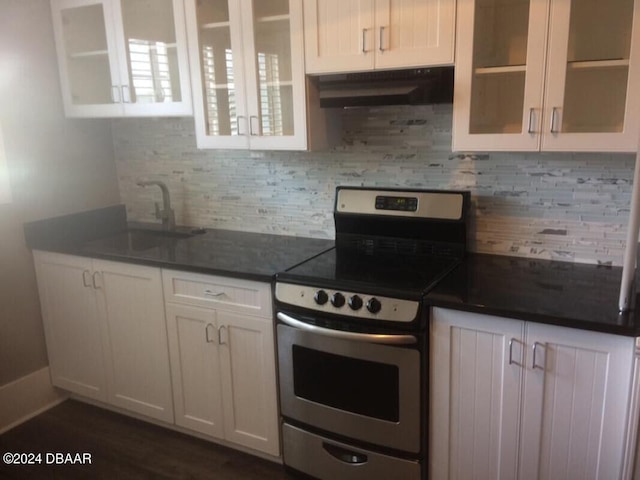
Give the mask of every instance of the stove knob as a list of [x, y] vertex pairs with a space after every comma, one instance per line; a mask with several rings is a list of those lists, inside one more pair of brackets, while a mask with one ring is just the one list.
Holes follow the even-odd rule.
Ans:
[[327, 303], [328, 299], [328, 294], [323, 290], [319, 290], [315, 293], [314, 298], [315, 302], [319, 305], [323, 305]]
[[349, 298], [348, 304], [349, 306], [352, 310], [358, 310], [363, 306], [363, 302], [361, 298], [357, 295], [354, 295]]
[[331, 302], [333, 306], [338, 308], [342, 307], [345, 303], [345, 297], [341, 293], [337, 292], [335, 293], [334, 293], [331, 299]]
[[367, 310], [371, 313], [375, 314], [379, 312], [380, 311], [382, 306], [379, 300], [377, 300], [374, 296], [373, 298], [369, 299], [366, 305]]

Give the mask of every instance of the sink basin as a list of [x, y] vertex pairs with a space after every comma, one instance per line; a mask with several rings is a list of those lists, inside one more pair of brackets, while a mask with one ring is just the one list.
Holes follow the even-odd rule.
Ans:
[[115, 253], [139, 252], [155, 248], [168, 248], [175, 247], [178, 241], [194, 236], [189, 232], [153, 230], [130, 230], [105, 238], [96, 240], [88, 243], [86, 247], [90, 250], [104, 250]]

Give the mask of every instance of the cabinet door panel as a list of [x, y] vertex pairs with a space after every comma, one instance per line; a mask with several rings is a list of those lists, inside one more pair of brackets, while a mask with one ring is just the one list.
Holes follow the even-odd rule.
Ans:
[[633, 339], [629, 338], [531, 323], [527, 325], [528, 345], [536, 346], [536, 368], [533, 368], [533, 348], [529, 351], [524, 397], [520, 479], [588, 478], [601, 479], [620, 478], [623, 461], [625, 428], [629, 405], [629, 389], [633, 359]]
[[246, 90], [249, 108], [249, 122], [250, 148], [255, 149], [306, 149], [306, 130], [305, 91], [302, 4], [301, 0], [271, 0], [267, 3], [263, 0], [242, 3], [241, 15], [245, 55]]
[[94, 268], [99, 276], [97, 280], [99, 305], [104, 328], [103, 337], [111, 359], [107, 369], [110, 402], [117, 406], [168, 422], [173, 422], [173, 410], [168, 349], [160, 269], [94, 260]]
[[166, 308], [169, 346], [171, 365], [176, 424], [218, 438], [223, 438], [224, 434], [218, 339], [215, 311], [168, 304]]
[[524, 351], [523, 336], [523, 322], [433, 308], [431, 332], [430, 393], [430, 478], [447, 479], [488, 478], [513, 479], [516, 475], [520, 395]]
[[542, 128], [544, 64], [548, 15], [548, 2], [544, 0], [469, 0], [459, 2], [458, 9], [454, 109], [453, 150], [516, 151], [530, 151], [539, 149]]
[[278, 422], [276, 395], [275, 358], [272, 322], [268, 319], [237, 315], [225, 312], [218, 312], [218, 324], [221, 329], [221, 364], [225, 421], [225, 436], [227, 440], [273, 455], [279, 455]]
[[375, 68], [394, 68], [429, 65], [452, 64], [454, 54], [455, 2], [448, 0], [375, 0], [376, 28], [375, 36], [376, 46]]
[[119, 45], [120, 77], [125, 115], [187, 115], [192, 113], [190, 91], [183, 4], [181, 0], [122, 0], [114, 2], [115, 12], [114, 20]]
[[244, 57], [241, 21], [238, 13], [240, 8], [233, 0], [186, 0], [186, 15], [193, 96], [196, 133], [198, 148], [248, 148], [249, 123], [245, 90]]
[[116, 35], [112, 20], [114, 16], [113, 3], [99, 0], [52, 0], [52, 15], [66, 116], [119, 116], [123, 114], [121, 99], [119, 68], [117, 53]]
[[374, 0], [304, 0], [304, 24], [306, 73], [320, 73], [370, 70], [374, 68], [375, 35], [374, 28]]
[[640, 31], [640, 2], [632, 0], [615, 0], [608, 2], [581, 2], [576, 0], [552, 1], [549, 31], [549, 53], [547, 62], [544, 134], [542, 148], [546, 150], [591, 151], [633, 151], [637, 149], [640, 126], [640, 89], [636, 88], [640, 81]]
[[95, 294], [90, 283], [91, 259], [40, 252], [34, 252], [51, 376], [53, 384], [70, 391], [96, 400], [107, 401], [106, 383], [103, 354]]

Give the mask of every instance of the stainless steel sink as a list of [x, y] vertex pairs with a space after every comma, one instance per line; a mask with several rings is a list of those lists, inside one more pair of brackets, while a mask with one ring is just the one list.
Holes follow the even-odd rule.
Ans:
[[131, 229], [112, 236], [92, 241], [85, 245], [87, 249], [93, 251], [107, 251], [110, 253], [122, 253], [139, 252], [156, 248], [168, 248], [175, 247], [180, 240], [186, 239], [203, 232], [202, 230], [175, 230], [173, 231], [155, 230]]

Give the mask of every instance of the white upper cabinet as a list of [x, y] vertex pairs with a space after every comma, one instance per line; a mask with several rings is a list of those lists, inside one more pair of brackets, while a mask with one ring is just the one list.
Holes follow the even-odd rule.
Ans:
[[192, 107], [189, 77], [183, 2], [179, 0], [52, 0], [52, 11], [63, 97], [66, 115], [72, 117], [165, 116], [192, 115]]
[[302, 0], [188, 0], [186, 6], [190, 58], [194, 97], [197, 144], [199, 148], [221, 148], [302, 150], [307, 149], [306, 106], [302, 25]]
[[640, 38], [638, 25], [640, 21], [640, 3], [633, 0], [614, 0], [607, 2], [568, 0], [458, 0], [458, 13], [454, 115], [453, 150], [500, 151], [633, 151], [637, 149], [640, 126]]
[[306, 73], [350, 72], [377, 69], [387, 69], [452, 64], [454, 52], [455, 0], [352, 0], [348, 1], [334, 0], [304, 0], [306, 63]]

